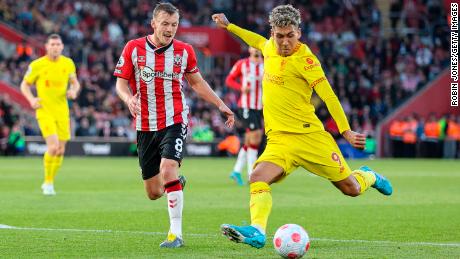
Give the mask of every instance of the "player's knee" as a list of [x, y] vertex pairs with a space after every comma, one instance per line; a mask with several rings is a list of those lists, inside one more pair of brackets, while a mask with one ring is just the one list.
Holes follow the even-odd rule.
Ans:
[[255, 139], [251, 139], [249, 142], [250, 145], [256, 147], [258, 147], [260, 145], [261, 141], [261, 140], [254, 138]]
[[254, 170], [251, 174], [249, 178], [249, 182], [252, 183], [261, 181], [265, 181], [264, 176], [263, 178], [263, 174], [260, 173], [260, 171], [253, 169]]
[[178, 162], [173, 160], [165, 160], [161, 162], [160, 168], [160, 172], [165, 176], [166, 176], [172, 173], [175, 173], [178, 166]]
[[154, 190], [149, 190], [147, 193], [148, 198], [151, 200], [156, 200], [162, 197], [164, 192], [162, 191], [164, 190], [156, 189]]
[[347, 187], [341, 189], [342, 193], [348, 196], [355, 197], [360, 195], [360, 187], [358, 186], [353, 185], [349, 186], [345, 186]]
[[59, 156], [63, 156], [65, 152], [65, 148], [61, 147], [59, 149], [58, 147], [57, 155]]
[[54, 156], [58, 155], [59, 151], [59, 146], [55, 145], [50, 145], [47, 150], [49, 155]]

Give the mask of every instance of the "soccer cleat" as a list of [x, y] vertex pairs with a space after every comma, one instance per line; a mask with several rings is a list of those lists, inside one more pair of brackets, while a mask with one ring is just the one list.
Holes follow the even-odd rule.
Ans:
[[179, 181], [182, 187], [182, 189], [184, 189], [186, 184], [186, 180], [187, 181], [185, 176], [184, 175], [180, 175], [178, 178]]
[[184, 241], [179, 237], [169, 232], [166, 240], [160, 244], [160, 247], [163, 248], [176, 248], [183, 247], [184, 245]]
[[383, 176], [374, 171], [368, 167], [367, 166], [363, 166], [359, 168], [359, 169], [366, 172], [372, 173], [375, 175], [376, 179], [375, 183], [371, 186], [376, 189], [381, 193], [388, 196], [392, 194], [393, 190], [392, 186], [390, 181]]
[[56, 193], [54, 189], [54, 185], [52, 184], [44, 184], [46, 183], [42, 184], [41, 188], [43, 193], [43, 195], [50, 196], [56, 195]]
[[262, 233], [256, 228], [252, 226], [238, 226], [226, 224], [222, 224], [221, 228], [223, 235], [227, 237], [230, 240], [237, 243], [244, 243], [256, 248], [260, 248], [264, 247], [266, 240], [266, 236]]
[[244, 185], [241, 175], [241, 173], [235, 171], [231, 173], [230, 176], [231, 179], [234, 180], [237, 185], [242, 186]]

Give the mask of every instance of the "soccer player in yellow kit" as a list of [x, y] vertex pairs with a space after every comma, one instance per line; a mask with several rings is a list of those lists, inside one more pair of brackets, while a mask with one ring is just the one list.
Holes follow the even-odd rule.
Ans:
[[[47, 149], [43, 157], [44, 167], [44, 182], [42, 186], [43, 195], [55, 195], [54, 184], [54, 179], [62, 163], [66, 143], [70, 138], [70, 123], [69, 108], [67, 98], [72, 99], [76, 98], [80, 89], [80, 85], [77, 79], [75, 65], [71, 58], [61, 55], [64, 47], [61, 37], [57, 34], [51, 34], [47, 39], [45, 46], [46, 50], [46, 55], [31, 62], [21, 84], [21, 91], [27, 99], [32, 107], [36, 110], [36, 116], [42, 135], [46, 141]], [[37, 98], [33, 95], [30, 88], [34, 85], [36, 86], [37, 94]], [[68, 90], [69, 81], [71, 86]]]
[[226, 224], [221, 226], [224, 235], [234, 242], [244, 243], [257, 248], [265, 246], [266, 236], [265, 231], [272, 204], [272, 200], [270, 184], [279, 181], [300, 166], [311, 172], [329, 180], [347, 196], [358, 196], [372, 186], [385, 195], [392, 195], [392, 186], [388, 180], [365, 166], [353, 171], [349, 168], [332, 136], [326, 131], [314, 112], [314, 107], [310, 102], [313, 89], [325, 103], [345, 139], [356, 148], [364, 148], [366, 136], [351, 130], [345, 114], [325, 75], [317, 58], [306, 45], [300, 42], [300, 12], [290, 5], [281, 5], [274, 8], [270, 14], [271, 36], [268, 40], [262, 36], [229, 23], [224, 14], [216, 14], [212, 16], [218, 27], [225, 28], [242, 39], [249, 45], [262, 51], [264, 58], [263, 96], [265, 127], [267, 138], [266, 149], [256, 162], [254, 170], [250, 178], [250, 204], [251, 226], [238, 226]]

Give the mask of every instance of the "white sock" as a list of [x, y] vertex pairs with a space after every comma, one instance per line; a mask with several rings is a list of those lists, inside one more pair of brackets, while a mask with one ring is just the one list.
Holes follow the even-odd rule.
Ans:
[[238, 172], [241, 173], [245, 163], [246, 163], [247, 153], [247, 151], [242, 147], [239, 152], [238, 157], [233, 170], [234, 172]]
[[168, 207], [169, 216], [170, 220], [170, 232], [178, 237], [182, 237], [182, 222], [183, 198], [183, 192], [184, 191], [180, 190], [179, 191], [175, 191], [167, 193]]
[[252, 173], [253, 169], [253, 166], [256, 160], [257, 160], [258, 150], [250, 147], [248, 147], [247, 152], [247, 166], [248, 178], [249, 180]]

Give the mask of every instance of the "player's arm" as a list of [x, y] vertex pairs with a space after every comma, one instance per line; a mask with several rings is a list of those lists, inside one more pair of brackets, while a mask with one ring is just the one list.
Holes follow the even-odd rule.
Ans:
[[233, 89], [240, 91], [241, 89], [241, 82], [236, 81], [241, 78], [242, 73], [241, 70], [242, 61], [240, 60], [233, 66], [231, 71], [230, 72], [227, 76], [225, 81], [226, 85]]
[[189, 84], [196, 93], [202, 98], [206, 101], [213, 104], [227, 117], [227, 121], [225, 123], [227, 127], [233, 127], [234, 121], [234, 115], [233, 113], [211, 88], [207, 82], [203, 78], [199, 72], [193, 73], [187, 73], [185, 76]]
[[116, 92], [119, 97], [128, 107], [132, 116], [136, 117], [140, 112], [139, 91], [134, 96], [131, 92], [129, 85], [129, 80], [133, 75], [134, 68], [131, 57], [132, 52], [134, 47], [133, 45], [133, 41], [129, 41], [125, 46], [115, 68], [114, 74], [117, 78], [116, 85]]
[[365, 134], [358, 133], [351, 130], [346, 116], [342, 107], [337, 97], [333, 91], [327, 79], [323, 76], [324, 80], [320, 79], [317, 80], [322, 80], [315, 86], [315, 91], [318, 95], [325, 103], [330, 113], [337, 124], [340, 132], [347, 141], [355, 148], [364, 149], [366, 138]]
[[30, 105], [33, 109], [37, 109], [41, 107], [40, 100], [40, 99], [34, 96], [30, 88], [34, 85], [30, 84], [25, 80], [23, 80], [20, 85], [20, 89], [22, 93], [28, 101]]
[[325, 103], [329, 112], [337, 124], [340, 132], [349, 143], [356, 148], [363, 149], [365, 144], [365, 135], [355, 132], [351, 130], [345, 113], [337, 97], [328, 81], [320, 64], [316, 57], [312, 55], [312, 56], [306, 58], [303, 64], [304, 66], [298, 69], [309, 84], [309, 87], [312, 87], [318, 95]]
[[253, 47], [263, 52], [263, 50], [264, 46], [267, 41], [268, 40], [264, 37], [258, 34], [242, 28], [234, 24], [230, 23], [226, 17], [223, 13], [217, 13], [219, 14], [214, 14], [213, 13], [212, 18], [216, 23], [218, 27], [226, 29], [240, 38], [248, 44], [248, 45]]
[[22, 93], [29, 102], [31, 106], [33, 109], [37, 109], [41, 107], [40, 100], [40, 99], [34, 96], [30, 88], [32, 87], [38, 76], [37, 68], [36, 70], [33, 65], [33, 61], [29, 66], [27, 71], [20, 85], [20, 89]]
[[139, 96], [138, 92], [134, 95], [131, 93], [128, 80], [125, 79], [120, 77], [117, 77], [116, 86], [116, 91], [119, 97], [128, 107], [132, 116], [135, 117], [140, 113]]
[[70, 74], [70, 88], [67, 92], [67, 97], [71, 99], [72, 100], [76, 99], [80, 91], [81, 87], [81, 86], [77, 78], [76, 74], [72, 74], [71, 76]]
[[72, 100], [76, 99], [80, 91], [81, 87], [81, 86], [77, 78], [76, 69], [76, 67], [73, 61], [74, 60], [69, 60], [68, 67], [69, 65], [70, 71], [69, 78], [70, 86], [69, 90], [67, 92], [67, 97]]

